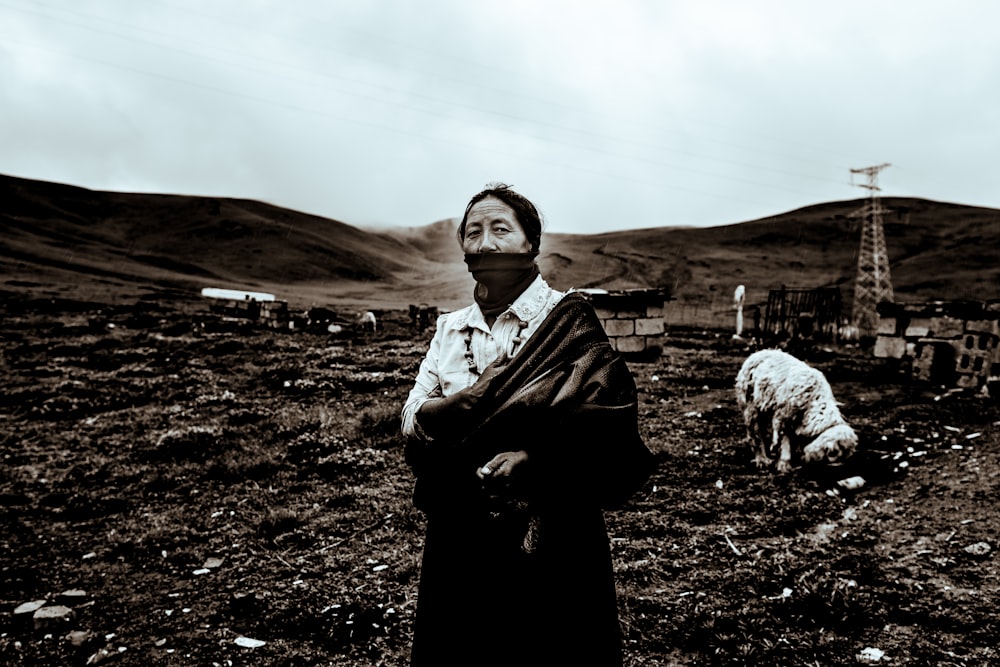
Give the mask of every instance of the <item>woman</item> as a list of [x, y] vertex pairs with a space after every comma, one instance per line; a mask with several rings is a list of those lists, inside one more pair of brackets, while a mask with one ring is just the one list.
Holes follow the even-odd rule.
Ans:
[[442, 316], [402, 412], [402, 431], [410, 437], [406, 457], [415, 474], [414, 504], [428, 516], [411, 658], [411, 665], [622, 665], [622, 649], [609, 543], [602, 510], [621, 504], [648, 479], [653, 459], [638, 434], [635, 382], [626, 365], [612, 349], [594, 311], [581, 294], [554, 291], [540, 275], [536, 264], [542, 227], [536, 207], [505, 184], [490, 185], [470, 200], [457, 234], [476, 285], [473, 305]]

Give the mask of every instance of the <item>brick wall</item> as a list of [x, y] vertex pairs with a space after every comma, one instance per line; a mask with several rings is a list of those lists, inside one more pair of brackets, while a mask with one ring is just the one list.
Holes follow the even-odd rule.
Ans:
[[665, 290], [657, 289], [636, 289], [611, 291], [595, 290], [581, 290], [592, 304], [606, 331], [613, 347], [627, 357], [648, 358], [656, 358], [662, 353], [665, 330], [665, 303], [670, 299]]
[[880, 318], [874, 352], [875, 357], [911, 360], [914, 379], [934, 384], [971, 389], [977, 389], [996, 379], [1000, 371], [1000, 302], [977, 302], [960, 301], [919, 304], [879, 304]]

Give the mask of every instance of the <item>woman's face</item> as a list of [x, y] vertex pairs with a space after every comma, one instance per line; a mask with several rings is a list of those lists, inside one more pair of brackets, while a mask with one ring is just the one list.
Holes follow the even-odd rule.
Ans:
[[465, 253], [470, 254], [494, 252], [513, 253], [526, 253], [531, 251], [531, 245], [512, 208], [497, 198], [490, 196], [478, 202], [471, 208], [467, 217], [462, 246]]

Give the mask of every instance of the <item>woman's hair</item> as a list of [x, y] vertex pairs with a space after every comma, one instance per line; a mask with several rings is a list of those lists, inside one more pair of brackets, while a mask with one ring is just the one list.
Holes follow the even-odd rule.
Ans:
[[540, 244], [542, 227], [541, 216], [534, 205], [526, 198], [512, 189], [510, 185], [497, 182], [487, 184], [485, 189], [473, 196], [467, 205], [464, 215], [457, 231], [458, 240], [460, 245], [464, 240], [467, 218], [472, 207], [487, 197], [495, 197], [512, 208], [530, 244], [533, 252], [538, 252]]

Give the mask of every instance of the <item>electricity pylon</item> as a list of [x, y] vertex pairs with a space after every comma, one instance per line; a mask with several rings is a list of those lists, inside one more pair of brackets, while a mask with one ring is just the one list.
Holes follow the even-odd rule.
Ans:
[[852, 313], [852, 321], [861, 336], [876, 336], [879, 319], [876, 306], [883, 301], [893, 302], [893, 291], [890, 277], [889, 264], [881, 215], [883, 211], [880, 204], [879, 194], [880, 189], [877, 183], [878, 173], [891, 164], [885, 163], [879, 165], [850, 170], [853, 178], [853, 174], [863, 174], [868, 178], [865, 184], [854, 184], [869, 190], [868, 202], [856, 214], [862, 218], [862, 230], [858, 259]]

